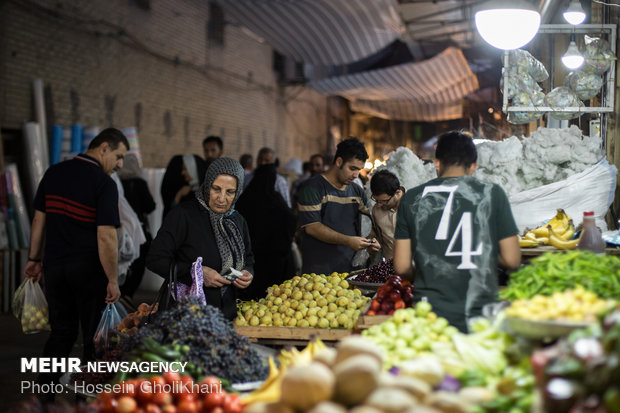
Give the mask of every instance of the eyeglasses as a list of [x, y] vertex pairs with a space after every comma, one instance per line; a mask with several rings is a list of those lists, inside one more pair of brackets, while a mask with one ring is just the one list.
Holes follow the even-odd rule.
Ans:
[[393, 195], [388, 198], [389, 199], [383, 200], [378, 200], [373, 196], [371, 196], [371, 198], [374, 202], [378, 204], [387, 205], [394, 196], [395, 195]]

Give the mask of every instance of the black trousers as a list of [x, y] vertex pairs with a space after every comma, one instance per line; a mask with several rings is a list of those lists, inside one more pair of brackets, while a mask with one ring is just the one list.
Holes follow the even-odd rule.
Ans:
[[[81, 326], [84, 349], [81, 362], [94, 359], [94, 349], [93, 338], [105, 305], [107, 278], [97, 257], [84, 260], [65, 263], [45, 264], [43, 269], [45, 286], [45, 293], [48, 303], [51, 332], [43, 350], [43, 357], [68, 357], [76, 341]], [[38, 378], [39, 384], [57, 382], [62, 374], [54, 373], [41, 373]]]

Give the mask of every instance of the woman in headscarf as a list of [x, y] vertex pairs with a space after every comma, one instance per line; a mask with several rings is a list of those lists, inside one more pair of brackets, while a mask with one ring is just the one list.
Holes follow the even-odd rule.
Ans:
[[160, 189], [164, 208], [163, 210], [162, 221], [174, 206], [183, 202], [194, 198], [193, 193], [199, 188], [203, 181], [206, 170], [206, 164], [204, 160], [197, 155], [175, 155], [169, 162], [163, 177]]
[[258, 167], [255, 171], [253, 179], [243, 192], [237, 204], [237, 209], [246, 220], [248, 224], [255, 261], [255, 280], [250, 287], [242, 292], [243, 299], [256, 299], [265, 297], [267, 288], [274, 284], [279, 284], [294, 276], [295, 268], [293, 255], [291, 247], [296, 226], [296, 217], [279, 192], [275, 190], [276, 174], [275, 164], [267, 164]]
[[[235, 317], [237, 290], [247, 288], [252, 281], [254, 260], [248, 228], [245, 220], [234, 208], [243, 187], [244, 172], [239, 162], [230, 158], [222, 157], [213, 161], [208, 169], [203, 183], [191, 202], [185, 202], [170, 211], [152, 243], [147, 259], [147, 267], [160, 276], [168, 279], [171, 263], [175, 262], [178, 281], [188, 285], [192, 284], [190, 273], [192, 263], [199, 257], [203, 257], [204, 289], [207, 303], [221, 309], [226, 317], [231, 320]], [[222, 276], [229, 274], [232, 267], [243, 273], [233, 283]]]

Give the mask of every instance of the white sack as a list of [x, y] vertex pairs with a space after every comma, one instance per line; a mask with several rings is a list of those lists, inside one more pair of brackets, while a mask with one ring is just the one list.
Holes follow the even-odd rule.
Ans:
[[526, 228], [532, 229], [541, 225], [555, 215], [558, 208], [562, 208], [573, 220], [576, 226], [582, 223], [583, 211], [593, 211], [597, 224], [604, 232], [608, 229], [604, 218], [614, 198], [614, 193], [616, 186], [617, 169], [604, 159], [579, 173], [573, 175], [564, 180], [510, 195], [509, 199], [514, 217], [520, 232], [524, 232]]

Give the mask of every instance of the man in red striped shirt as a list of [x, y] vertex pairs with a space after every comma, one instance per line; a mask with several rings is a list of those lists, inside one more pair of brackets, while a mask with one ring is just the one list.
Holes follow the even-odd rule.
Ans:
[[[28, 261], [24, 271], [24, 277], [39, 280], [43, 275], [52, 331], [43, 351], [43, 357], [68, 357], [77, 338], [80, 325], [84, 348], [83, 361], [94, 358], [93, 337], [106, 302], [117, 302], [120, 296], [118, 281], [118, 248], [117, 229], [120, 225], [117, 186], [109, 175], [116, 169], [121, 169], [124, 155], [129, 148], [127, 138], [117, 129], [107, 128], [91, 141], [87, 152], [67, 161], [51, 166], [46, 172], [39, 185], [34, 201], [35, 214], [32, 223], [31, 240]], [[39, 378], [40, 383], [56, 382], [60, 375], [42, 374]]]

